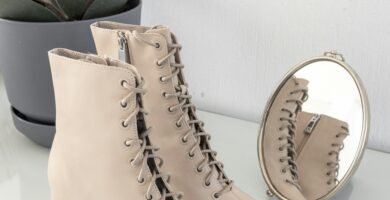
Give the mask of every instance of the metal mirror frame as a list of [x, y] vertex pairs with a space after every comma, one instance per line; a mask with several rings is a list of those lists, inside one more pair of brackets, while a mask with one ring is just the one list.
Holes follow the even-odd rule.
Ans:
[[282, 200], [290, 200], [286, 198], [273, 186], [265, 168], [263, 152], [261, 148], [262, 147], [265, 125], [269, 111], [276, 96], [289, 78], [293, 76], [296, 72], [308, 65], [320, 61], [329, 61], [337, 63], [347, 71], [353, 79], [359, 91], [360, 96], [362, 104], [363, 115], [362, 134], [357, 151], [354, 159], [345, 176], [340, 180], [338, 185], [334, 188], [327, 194], [319, 199], [323, 200], [328, 199], [332, 197], [345, 186], [356, 171], [361, 161], [367, 144], [369, 132], [370, 123], [370, 119], [369, 104], [367, 94], [361, 80], [357, 74], [345, 61], [342, 55], [333, 51], [331, 52], [326, 52], [321, 56], [315, 57], [307, 60], [293, 67], [284, 77], [278, 86], [273, 94], [269, 99], [264, 110], [259, 133], [258, 138], [258, 157], [261, 170], [264, 179], [269, 189], [266, 194], [271, 197], [274, 196]]

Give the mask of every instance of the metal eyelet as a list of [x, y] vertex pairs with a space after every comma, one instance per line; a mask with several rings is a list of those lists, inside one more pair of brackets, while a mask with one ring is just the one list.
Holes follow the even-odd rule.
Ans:
[[192, 158], [196, 155], [194, 154], [188, 153], [188, 155], [191, 159]]
[[168, 93], [164, 92], [162, 93], [162, 97], [167, 98], [167, 94]]
[[204, 182], [204, 184], [206, 187], [210, 187], [211, 186], [211, 182]]
[[287, 170], [286, 169], [282, 169], [281, 172], [283, 173], [287, 173]]
[[158, 42], [155, 43], [155, 48], [158, 49], [161, 47], [161, 44]]
[[145, 198], [148, 200], [152, 200], [153, 199], [153, 195], [150, 195], [149, 197], [145, 195]]
[[120, 84], [121, 84], [122, 87], [124, 87], [126, 86], [124, 85], [129, 83], [125, 80], [121, 80]]
[[131, 141], [130, 140], [126, 140], [125, 142], [124, 140], [124, 145], [127, 147], [131, 147]]
[[128, 161], [130, 164], [130, 165], [135, 166], [133, 165], [134, 159], [135, 158], [132, 158]]
[[145, 182], [145, 179], [143, 178], [140, 180], [137, 179], [138, 183], [142, 184], [143, 183]]
[[202, 173], [203, 171], [203, 169], [200, 169], [199, 167], [196, 169], [198, 173]]
[[182, 136], [181, 141], [184, 145], [185, 144], [188, 142], [188, 139], [186, 139], [183, 137]]
[[123, 128], [127, 128], [129, 125], [125, 123], [127, 122], [123, 121], [122, 120], [122, 124], [121, 122]]
[[170, 108], [169, 106], [167, 110], [172, 113], [173, 111], [171, 107]]
[[213, 196], [215, 199], [219, 199], [220, 197], [221, 196], [217, 193], [214, 193]]
[[279, 151], [283, 151], [283, 147], [279, 147]]
[[161, 83], [166, 83], [166, 82], [163, 77], [160, 77], [159, 80]]
[[127, 102], [123, 102], [125, 103], [121, 102], [120, 104], [122, 108], [127, 108], [128, 104]]
[[176, 122], [175, 124], [177, 128], [181, 128], [182, 127], [182, 123], [180, 123]]
[[160, 67], [164, 64], [158, 62], [157, 60], [155, 63], [158, 67]]

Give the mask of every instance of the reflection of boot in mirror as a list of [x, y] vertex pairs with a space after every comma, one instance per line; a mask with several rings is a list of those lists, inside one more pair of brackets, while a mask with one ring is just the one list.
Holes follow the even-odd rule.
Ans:
[[177, 200], [180, 196], [171, 192], [167, 184], [168, 177], [160, 173], [159, 167], [162, 163], [162, 159], [155, 155], [156, 148], [151, 145], [149, 139], [149, 133], [154, 133], [145, 123], [142, 97], [145, 92], [142, 79], [133, 66], [111, 59], [91, 55], [87, 55], [63, 49], [57, 49], [50, 52], [50, 62], [52, 71], [56, 103], [56, 127], [57, 131], [50, 156], [49, 165], [49, 180], [51, 188], [52, 200], [125, 200], [129, 199], [140, 200], [148, 199]]
[[327, 194], [336, 186], [339, 167], [339, 154], [343, 147], [343, 141], [348, 135], [348, 126], [346, 122], [324, 115], [315, 114], [304, 112], [299, 112], [297, 119], [297, 129], [296, 134], [297, 154], [298, 156], [297, 161], [299, 176], [299, 183], [305, 196], [309, 200], [315, 200], [320, 198]]
[[275, 99], [270, 109], [266, 124], [264, 138], [263, 151], [265, 163], [265, 167], [272, 183], [276, 190], [287, 199], [296, 200], [300, 200], [305, 199], [300, 190], [300, 187], [298, 183], [298, 173], [295, 160], [296, 160], [295, 144], [294, 140], [297, 112], [299, 112], [303, 103], [307, 97], [307, 80], [294, 78], [290, 78], [281, 89]]

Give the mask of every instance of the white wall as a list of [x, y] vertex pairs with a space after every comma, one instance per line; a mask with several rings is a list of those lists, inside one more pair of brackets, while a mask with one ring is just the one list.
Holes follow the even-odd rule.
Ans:
[[371, 105], [372, 123], [370, 142], [370, 147], [390, 152], [390, 96], [389, 92], [390, 74], [390, 1], [380, 0], [332, 0], [324, 1], [314, 0], [310, 1], [304, 0], [161, 0], [144, 0], [143, 15], [143, 24], [149, 25], [160, 24], [166, 24], [177, 34], [180, 43], [184, 45], [182, 56], [186, 67], [185, 72], [195, 101], [200, 108], [211, 111], [250, 120], [259, 121], [262, 111], [269, 96], [287, 70], [304, 59], [319, 55], [328, 50], [336, 50], [343, 53], [348, 63], [358, 72], [367, 88]]

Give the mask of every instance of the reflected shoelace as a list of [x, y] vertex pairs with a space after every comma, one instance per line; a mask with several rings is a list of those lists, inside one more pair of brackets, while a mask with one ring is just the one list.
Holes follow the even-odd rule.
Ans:
[[[332, 185], [330, 184], [335, 183], [337, 184], [339, 180], [337, 179], [339, 172], [339, 160], [340, 162], [339, 155], [340, 151], [343, 150], [344, 146], [344, 143], [342, 142], [340, 143], [334, 143], [332, 144], [332, 148], [336, 148], [336, 150], [333, 150], [329, 152], [329, 156], [335, 156], [334, 160], [331, 161], [327, 163], [327, 166], [330, 167], [330, 170], [325, 174], [330, 177], [328, 181], [327, 182], [328, 185]], [[344, 126], [341, 127], [341, 132], [339, 132], [336, 136], [336, 138], [345, 137], [349, 135], [349, 131], [348, 127]]]
[[[287, 149], [287, 155], [280, 158], [280, 162], [285, 164], [282, 169], [282, 173], [287, 173], [288, 170], [292, 175], [291, 179], [286, 179], [285, 181], [295, 186], [300, 190], [302, 190], [298, 182], [298, 171], [296, 161], [297, 154], [296, 151], [295, 139], [296, 123], [296, 119], [297, 113], [301, 111], [303, 103], [308, 99], [307, 89], [300, 86], [294, 77], [296, 89], [290, 92], [289, 99], [286, 100], [286, 104], [293, 103], [297, 105], [296, 109], [292, 111], [292, 110], [286, 108], [282, 108], [281, 111], [287, 113], [289, 117], [281, 117], [279, 121], [283, 122], [278, 130], [282, 131], [286, 129], [288, 130], [288, 134], [283, 134], [279, 137], [279, 141], [284, 141], [285, 143], [279, 147], [280, 152]], [[291, 95], [299, 94], [299, 92], [303, 94], [302, 98], [297, 98]]]
[[[218, 174], [218, 180], [222, 186], [222, 189], [214, 194], [214, 197], [218, 198], [233, 188], [233, 181], [227, 178], [227, 177], [223, 171], [223, 163], [215, 159], [217, 152], [211, 149], [208, 143], [211, 137], [204, 129], [204, 122], [198, 119], [195, 112], [197, 108], [191, 102], [191, 96], [188, 92], [188, 84], [183, 80], [182, 75], [183, 64], [177, 62], [179, 56], [179, 52], [182, 47], [179, 44], [173, 43], [168, 45], [168, 54], [162, 58], [158, 60], [156, 64], [160, 66], [169, 61], [170, 58], [175, 58], [175, 62], [170, 62], [170, 66], [172, 69], [172, 73], [159, 79], [163, 82], [166, 82], [176, 77], [178, 78], [178, 85], [175, 86], [176, 92], [171, 94], [164, 92], [163, 94], [165, 98], [178, 98], [179, 104], [169, 107], [168, 111], [173, 112], [179, 109], [183, 111], [176, 123], [176, 127], [181, 127], [185, 121], [186, 121], [191, 128], [183, 135], [182, 140], [185, 144], [188, 140], [188, 137], [192, 134], [196, 138], [196, 142], [189, 151], [189, 156], [191, 157], [195, 156], [196, 149], [200, 147], [201, 152], [204, 156], [204, 159], [197, 167], [198, 172], [202, 172], [207, 164], [211, 169], [207, 175], [205, 181], [205, 185], [207, 186], [211, 184], [211, 180], [214, 170], [217, 170]], [[136, 39], [156, 48], [160, 48], [160, 44], [153, 43], [144, 39], [134, 30], [132, 33]], [[190, 119], [186, 119], [188, 115]]]
[[[162, 158], [158, 156], [154, 153], [159, 149], [148, 144], [148, 136], [151, 132], [151, 128], [149, 128], [140, 134], [138, 139], [129, 139], [124, 142], [125, 146], [129, 147], [135, 145], [140, 146], [139, 150], [135, 157], [130, 160], [130, 165], [137, 166], [141, 165], [141, 169], [137, 178], [138, 183], [142, 183], [146, 181], [145, 177], [149, 171], [143, 170], [149, 167], [149, 168], [152, 175], [148, 188], [144, 197], [148, 200], [154, 199], [151, 193], [158, 179], [160, 179], [164, 184], [168, 184], [170, 176], [165, 174], [160, 173], [155, 167], [150, 167], [147, 161], [151, 159], [155, 162], [158, 161], [155, 165], [161, 167], [163, 163]], [[137, 87], [133, 87], [123, 80], [121, 84], [123, 88], [127, 89], [130, 93], [121, 100], [121, 106], [125, 108], [133, 95], [142, 95], [146, 92], [143, 88], [144, 82], [143, 80], [137, 77], [139, 84]], [[129, 116], [122, 122], [122, 126], [127, 127], [132, 120], [136, 120], [138, 114], [146, 115], [147, 113], [144, 109], [140, 107], [139, 103], [137, 102], [135, 109], [131, 112]], [[167, 191], [166, 187], [163, 187], [161, 191], [161, 200], [165, 200], [170, 198], [174, 200], [181, 199], [182, 195], [174, 193]]]

